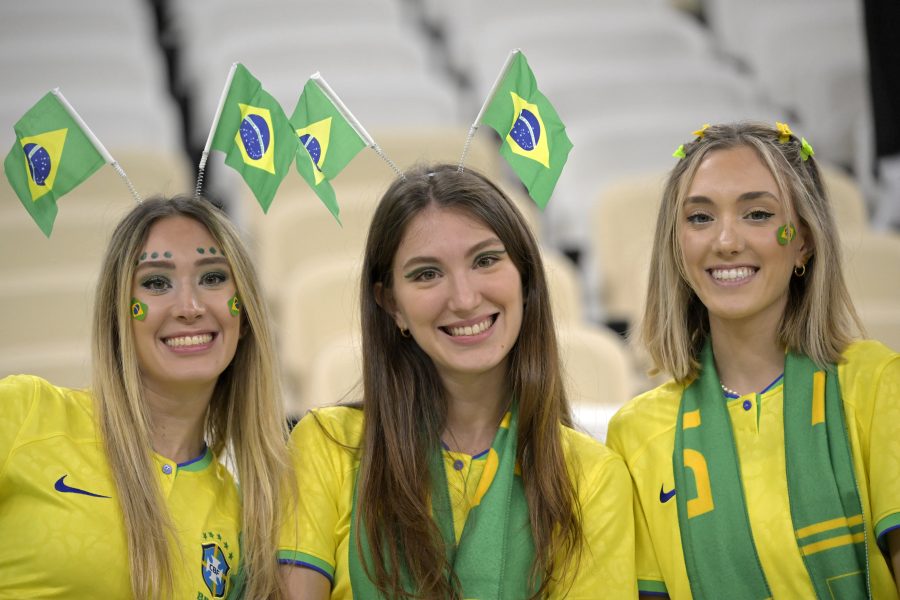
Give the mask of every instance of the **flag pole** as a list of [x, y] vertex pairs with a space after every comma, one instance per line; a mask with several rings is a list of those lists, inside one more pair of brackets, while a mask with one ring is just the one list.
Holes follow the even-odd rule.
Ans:
[[471, 142], [480, 124], [482, 118], [489, 104], [493, 98], [502, 80], [505, 76], [516, 54], [522, 51], [518, 48], [511, 51], [506, 60], [492, 86], [466, 137], [462, 154], [459, 161], [458, 168], [459, 173], [463, 173], [465, 159], [468, 153]]
[[219, 100], [212, 124], [198, 167], [198, 176], [195, 188], [195, 199], [199, 197], [201, 193], [206, 164], [214, 135], [223, 111], [225, 101], [237, 67], [238, 63], [234, 62], [231, 66], [226, 78], [225, 84]]
[[142, 199], [134, 187], [132, 183], [122, 168], [74, 108], [68, 101], [58, 87], [50, 91], [84, 132], [86, 136], [97, 151], [103, 158], [107, 164], [111, 165], [116, 172], [124, 181], [133, 197], [138, 203], [142, 203]]
[[405, 175], [385, 153], [337, 95], [320, 73], [316, 72], [310, 77], [335, 106], [341, 114], [350, 124], [359, 136], [366, 144], [370, 148], [374, 150], [378, 156], [388, 164], [400, 179], [405, 180]]

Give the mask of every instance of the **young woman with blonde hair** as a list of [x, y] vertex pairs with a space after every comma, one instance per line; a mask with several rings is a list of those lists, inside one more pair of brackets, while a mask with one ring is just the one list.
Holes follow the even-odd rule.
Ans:
[[563, 385], [545, 275], [537, 245], [521, 214], [504, 194], [484, 177], [449, 164], [415, 169], [394, 182], [382, 198], [370, 226], [361, 278], [361, 306], [363, 337], [363, 403], [319, 409], [302, 419], [292, 434], [297, 475], [303, 486], [298, 511], [287, 519], [280, 552], [291, 599], [404, 598], [452, 599], [471, 598], [633, 598], [635, 594], [630, 483], [620, 459], [599, 443], [571, 429], [571, 417]]
[[688, 598], [897, 598], [900, 581], [900, 451], [900, 355], [875, 341], [858, 341], [862, 329], [842, 277], [838, 231], [811, 145], [784, 125], [740, 124], [707, 126], [675, 154], [682, 157], [668, 178], [657, 222], [647, 303], [639, 337], [658, 368], [673, 380], [630, 401], [610, 422], [608, 443], [624, 457], [634, 482], [638, 581], [641, 594]]
[[[95, 301], [93, 327], [93, 386], [87, 390], [64, 389], [32, 376], [12, 376], [0, 381], [0, 534], [5, 543], [0, 551], [0, 597], [206, 598], [233, 597], [266, 598], [279, 595], [275, 552], [280, 495], [291, 471], [267, 310], [251, 263], [238, 234], [225, 215], [202, 198], [146, 199], [117, 225], [104, 258]], [[222, 461], [230, 457], [240, 490]]]

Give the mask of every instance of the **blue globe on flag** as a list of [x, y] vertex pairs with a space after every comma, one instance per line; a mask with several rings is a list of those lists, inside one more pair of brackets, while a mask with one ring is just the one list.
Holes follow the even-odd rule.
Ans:
[[321, 158], [321, 146], [318, 140], [310, 134], [306, 133], [298, 137], [300, 141], [309, 154], [316, 168], [321, 171], [319, 167], [319, 162]]
[[249, 114], [242, 120], [239, 133], [242, 143], [247, 154], [252, 160], [259, 160], [264, 155], [270, 144], [271, 135], [269, 127], [265, 119], [261, 116], [257, 114]]
[[46, 149], [38, 144], [33, 143], [29, 143], [24, 145], [23, 149], [25, 154], [31, 178], [36, 185], [43, 186], [52, 169], [52, 165], [50, 156]]
[[536, 148], [541, 136], [541, 127], [540, 122], [536, 116], [530, 111], [526, 109], [522, 109], [513, 126], [509, 135], [522, 150], [530, 151]]

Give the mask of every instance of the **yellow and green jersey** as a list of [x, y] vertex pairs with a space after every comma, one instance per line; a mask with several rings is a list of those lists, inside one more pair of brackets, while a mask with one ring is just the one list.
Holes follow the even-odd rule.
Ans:
[[[289, 512], [281, 535], [279, 561], [317, 570], [332, 582], [331, 600], [349, 600], [353, 598], [349, 573], [350, 524], [354, 486], [358, 474], [363, 425], [363, 411], [348, 407], [319, 409], [302, 419], [292, 433], [292, 448], [299, 489], [299, 505]], [[568, 569], [562, 581], [553, 582], [548, 597], [575, 600], [592, 600], [596, 598], [634, 598], [636, 594], [630, 480], [619, 457], [590, 437], [563, 427], [563, 443], [566, 459], [574, 479], [582, 513], [585, 540], [580, 565]], [[472, 456], [445, 450], [443, 455], [456, 537], [458, 542], [470, 510], [477, 502], [486, 453]]]
[[[889, 531], [900, 526], [900, 441], [897, 428], [900, 421], [900, 355], [874, 341], [853, 343], [844, 354], [845, 361], [837, 367], [857, 485], [863, 509], [872, 597], [886, 600], [899, 597], [886, 559], [877, 545]], [[615, 415], [610, 423], [607, 444], [623, 456], [633, 479], [636, 532], [636, 565], [639, 590], [647, 594], [665, 594], [678, 599], [692, 598], [681, 542], [673, 470], [676, 419], [684, 387], [671, 381], [632, 400]], [[774, 598], [810, 598], [816, 596], [798, 547], [789, 504], [784, 443], [783, 385], [779, 382], [762, 393], [724, 399], [731, 421], [750, 526], [760, 563]]]
[[[0, 380], [0, 538], [0, 598], [131, 598], [130, 573], [122, 515], [103, 444], [93, 417], [93, 402], [90, 393], [57, 387], [33, 376], [13, 376]], [[231, 474], [206, 450], [202, 457], [180, 464], [154, 454], [154, 469], [179, 541], [173, 553], [176, 598], [198, 600], [228, 597], [234, 587], [240, 565], [240, 502]]]

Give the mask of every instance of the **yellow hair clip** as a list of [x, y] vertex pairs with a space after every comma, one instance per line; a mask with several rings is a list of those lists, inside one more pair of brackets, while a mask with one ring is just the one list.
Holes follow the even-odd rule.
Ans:
[[780, 122], [776, 122], [775, 126], [779, 133], [779, 142], [783, 144], [788, 142], [790, 138], [793, 133], [788, 125]]
[[806, 161], [815, 154], [812, 146], [808, 142], [805, 138], [801, 138], [801, 150], [800, 152], [802, 161]]
[[702, 138], [705, 136], [705, 131], [712, 126], [708, 123], [706, 123], [702, 125], [702, 127], [698, 130], [694, 131], [693, 134], [695, 137]]

